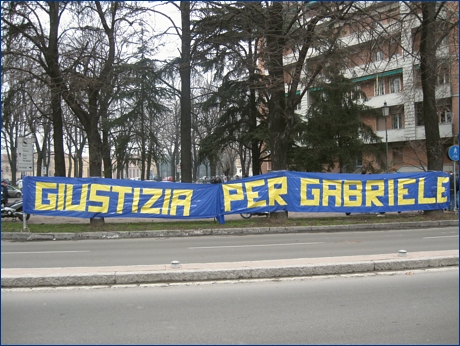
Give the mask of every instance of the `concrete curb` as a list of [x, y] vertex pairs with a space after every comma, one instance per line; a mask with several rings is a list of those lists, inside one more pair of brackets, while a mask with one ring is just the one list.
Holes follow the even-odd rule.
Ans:
[[269, 261], [201, 264], [186, 264], [177, 269], [172, 269], [166, 266], [144, 266], [110, 267], [23, 269], [2, 269], [1, 288], [10, 288], [53, 287], [68, 286], [102, 286], [142, 284], [215, 281], [230, 280], [259, 279], [315, 276], [394, 271], [447, 267], [458, 266], [459, 261], [458, 250], [453, 251], [443, 251], [431, 252], [415, 253], [406, 259], [393, 254], [383, 255], [357, 256]]
[[380, 223], [341, 225], [317, 226], [269, 227], [213, 229], [193, 230], [174, 230], [119, 232], [93, 232], [71, 233], [41, 233], [19, 232], [2, 232], [1, 236], [1, 240], [25, 241], [43, 241], [66, 240], [110, 239], [141, 238], [185, 237], [191, 236], [228, 235], [276, 234], [279, 233], [305, 233], [328, 232], [351, 231], [367, 231], [399, 229], [416, 228], [429, 228], [459, 226], [459, 220], [440, 220], [438, 221], [408, 222]]

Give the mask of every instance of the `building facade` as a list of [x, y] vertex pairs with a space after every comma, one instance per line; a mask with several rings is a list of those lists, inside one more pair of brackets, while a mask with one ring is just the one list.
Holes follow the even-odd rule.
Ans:
[[[376, 133], [388, 147], [388, 171], [408, 172], [426, 170], [427, 162], [425, 143], [425, 129], [422, 114], [422, 105], [423, 97], [420, 72], [420, 35], [417, 30], [420, 26], [420, 19], [412, 13], [405, 2], [374, 2], [375, 10], [380, 16], [376, 21], [362, 24], [359, 29], [351, 27], [342, 28], [339, 44], [343, 46], [341, 58], [346, 66], [342, 72], [345, 77], [350, 79], [356, 84], [356, 88], [364, 92], [367, 98], [364, 104], [375, 109], [382, 109], [385, 103], [389, 108], [389, 116], [374, 116], [362, 115], [363, 122], [372, 127]], [[440, 43], [436, 51], [437, 65], [436, 104], [438, 112], [438, 123], [440, 136], [443, 143], [444, 161], [443, 171], [453, 171], [453, 163], [446, 154], [449, 147], [458, 143], [459, 124], [458, 51], [458, 27], [445, 37], [439, 37]], [[297, 108], [298, 113], [305, 115], [312, 101], [309, 95], [316, 88], [311, 88], [305, 95]], [[306, 63], [306, 71], [312, 71], [318, 63], [324, 63], [323, 57], [313, 53]], [[295, 60], [295, 56], [292, 52], [284, 56], [284, 63], [287, 70]], [[450, 10], [458, 14], [458, 2], [447, 3]], [[363, 157], [356, 163], [356, 172], [362, 163], [373, 158]], [[270, 162], [263, 164], [263, 172], [270, 172]], [[386, 167], [376, 167], [378, 171]]]

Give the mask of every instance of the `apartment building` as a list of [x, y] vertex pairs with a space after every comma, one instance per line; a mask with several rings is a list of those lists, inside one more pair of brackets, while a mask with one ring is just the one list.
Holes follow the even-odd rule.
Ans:
[[[402, 172], [407, 171], [416, 171], [426, 169], [425, 131], [422, 113], [422, 103], [423, 97], [418, 55], [420, 43], [420, 35], [416, 35], [415, 30], [420, 24], [418, 20], [408, 15], [408, 9], [405, 3], [384, 3], [388, 10], [388, 19], [383, 19], [382, 24], [392, 35], [390, 39], [386, 39], [388, 44], [381, 44], [388, 50], [380, 49], [372, 53], [374, 70], [354, 79], [353, 72], [360, 70], [361, 66], [356, 66], [349, 77], [365, 92], [369, 99], [366, 104], [374, 108], [381, 108], [386, 103], [389, 107], [389, 117], [364, 118], [365, 122], [373, 127], [379, 136], [384, 139], [388, 138], [389, 158], [389, 169]], [[443, 39], [437, 53], [439, 68], [437, 72], [436, 99], [438, 114], [438, 123], [440, 136], [443, 142], [444, 150], [444, 170], [452, 170], [452, 163], [446, 155], [448, 147], [457, 143], [458, 127], [458, 36], [448, 36]], [[403, 26], [393, 25], [401, 30], [393, 33], [392, 20], [404, 17], [408, 18], [402, 22]]]
[[[347, 66], [343, 71], [344, 76], [352, 80], [366, 95], [367, 99], [364, 103], [375, 109], [382, 109], [385, 103], [389, 108], [389, 116], [374, 116], [363, 115], [362, 120], [373, 128], [376, 133], [388, 147], [388, 171], [408, 172], [426, 170], [427, 162], [425, 145], [425, 131], [422, 113], [423, 94], [421, 85], [419, 56], [420, 36], [415, 33], [421, 22], [410, 12], [405, 2], [372, 2], [380, 16], [376, 21], [361, 25], [362, 32], [358, 32], [348, 27], [342, 29], [340, 43], [343, 48], [341, 56]], [[438, 67], [437, 74], [436, 99], [439, 121], [439, 131], [444, 147], [444, 171], [453, 171], [453, 163], [447, 158], [447, 150], [450, 146], [458, 143], [459, 120], [458, 79], [458, 29], [443, 39], [437, 51]], [[316, 88], [310, 88], [296, 109], [298, 113], [305, 114], [312, 101], [309, 95]], [[308, 69], [323, 61], [321, 56], [313, 54], [306, 64]], [[295, 54], [285, 54], [284, 63], [287, 69], [295, 60]], [[357, 160], [356, 172], [364, 161], [373, 159], [368, 157]], [[458, 2], [453, 2], [448, 5], [458, 14]], [[262, 170], [271, 171], [269, 162]], [[384, 166], [375, 168], [383, 170]]]

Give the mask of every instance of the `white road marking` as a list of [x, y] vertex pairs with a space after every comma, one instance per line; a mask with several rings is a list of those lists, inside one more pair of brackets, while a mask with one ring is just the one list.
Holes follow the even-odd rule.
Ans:
[[312, 242], [310, 243], [295, 243], [275, 244], [271, 244], [253, 245], [249, 245], [229, 246], [221, 246], [201, 247], [189, 247], [189, 249], [209, 249], [228, 248], [237, 248], [256, 247], [260, 247], [279, 246], [286, 246], [305, 245], [321, 244], [325, 242]]
[[454, 235], [452, 236], [443, 236], [429, 237], [425, 237], [422, 239], [430, 239], [443, 238], [458, 237], [458, 235]]
[[42, 251], [40, 252], [4, 252], [0, 253], [3, 255], [4, 254], [44, 254], [63, 253], [87, 253], [91, 251]]

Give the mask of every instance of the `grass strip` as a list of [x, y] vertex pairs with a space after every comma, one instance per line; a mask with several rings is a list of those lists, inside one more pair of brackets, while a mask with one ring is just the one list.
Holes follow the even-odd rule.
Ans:
[[[395, 222], [412, 222], [446, 220], [458, 220], [458, 216], [454, 213], [441, 213], [437, 215], [413, 214], [404, 213], [398, 214], [389, 214], [382, 216], [370, 213], [371, 214], [358, 214], [340, 217], [291, 218], [281, 221], [277, 220], [275, 221], [265, 217], [254, 217], [250, 219], [232, 220], [228, 220], [223, 226], [213, 219], [201, 220], [183, 220], [162, 222], [158, 220], [154, 222], [128, 222], [124, 223], [118, 222], [114, 223], [107, 219], [105, 223], [97, 226], [93, 226], [88, 223], [82, 224], [44, 224], [27, 224], [28, 231], [32, 233], [68, 233], [91, 232], [120, 232], [143, 231], [186, 230], [218, 229], [233, 228], [275, 227], [276, 226], [288, 227], [299, 226], [316, 226], [339, 225], [362, 224], [388, 223]], [[24, 224], [18, 220], [14, 221], [10, 219], [7, 221], [2, 219], [2, 232], [21, 232]]]

